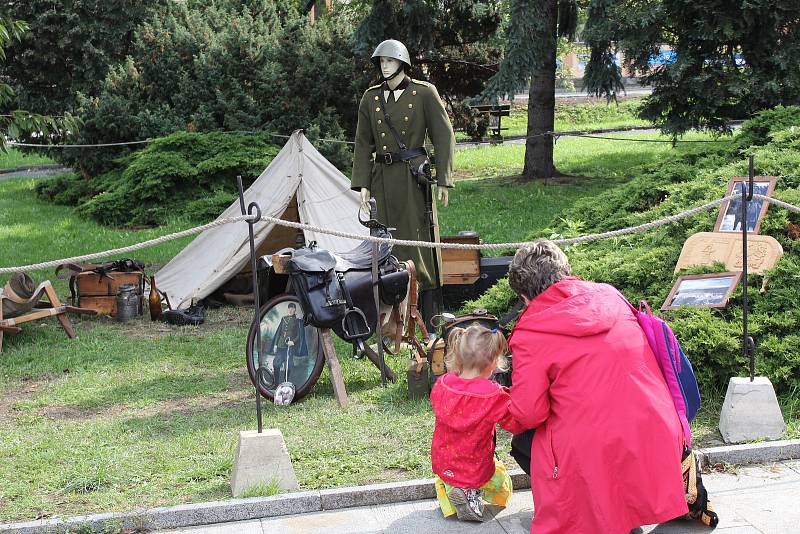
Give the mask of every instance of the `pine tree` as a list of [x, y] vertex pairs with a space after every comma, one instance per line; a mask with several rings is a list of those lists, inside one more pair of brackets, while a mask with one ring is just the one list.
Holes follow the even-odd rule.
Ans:
[[[8, 140], [16, 139], [27, 134], [35, 133], [41, 136], [49, 136], [60, 133], [66, 130], [75, 131], [78, 125], [70, 114], [60, 117], [54, 117], [36, 114], [16, 109], [10, 109], [0, 115], [0, 152], [6, 152]], [[19, 40], [28, 29], [28, 25], [23, 21], [0, 17], [0, 67], [2, 67], [6, 59], [5, 48], [12, 41]], [[0, 83], [0, 109], [8, 109], [16, 98], [15, 90], [8, 84]]]
[[507, 96], [511, 97], [529, 82], [528, 117], [528, 126], [524, 167], [522, 177], [527, 180], [550, 177], [557, 174], [553, 161], [553, 137], [547, 133], [553, 131], [555, 107], [556, 55], [558, 37], [566, 37], [572, 39], [576, 30], [578, 7], [575, 0], [511, 0], [510, 18], [506, 30], [506, 53], [497, 73], [490, 80], [483, 94], [488, 97]]
[[[641, 116], [659, 125], [664, 132], [677, 136], [691, 129], [707, 129], [722, 132], [729, 130], [730, 119], [746, 117], [761, 109], [800, 102], [800, 2], [781, 0], [753, 0], [741, 2], [698, 2], [694, 0], [658, 0], [646, 2], [634, 2], [618, 0], [592, 0], [584, 39], [602, 51], [602, 56], [592, 56], [586, 76], [587, 87], [598, 95], [617, 96], [613, 81], [619, 78], [619, 67], [609, 60], [613, 48], [622, 53], [626, 67], [638, 75], [641, 83], [652, 86], [654, 92], [644, 101]], [[665, 62], [653, 62], [654, 58], [665, 46], [670, 47], [672, 57]]]
[[354, 37], [356, 55], [364, 60], [365, 67], [369, 68], [367, 61], [378, 44], [385, 39], [397, 39], [404, 43], [408, 49], [413, 63], [411, 75], [432, 82], [446, 101], [452, 102], [476, 95], [484, 89], [486, 79], [496, 71], [498, 58], [502, 49], [500, 30], [503, 2], [499, 0], [407, 0], [400, 2], [393, 0], [374, 0], [367, 3], [368, 12], [359, 25]]
[[7, 61], [1, 71], [17, 94], [16, 105], [38, 113], [57, 114], [74, 111], [77, 92], [93, 96], [98, 93], [101, 80], [105, 77], [110, 65], [122, 61], [132, 52], [134, 31], [149, 14], [163, 8], [170, 0], [24, 0], [0, 0], [0, 10], [6, 17], [25, 20], [30, 28], [18, 42], [9, 47]]

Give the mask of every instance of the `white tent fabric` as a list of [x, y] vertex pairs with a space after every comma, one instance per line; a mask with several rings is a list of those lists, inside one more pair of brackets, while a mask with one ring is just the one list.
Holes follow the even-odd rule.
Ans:
[[[244, 194], [246, 207], [252, 202], [258, 203], [264, 215], [280, 218], [296, 195], [300, 222], [312, 225], [368, 236], [368, 229], [359, 223], [357, 215], [360, 203], [358, 193], [350, 190], [350, 180], [321, 155], [300, 131], [296, 131], [258, 178]], [[158, 288], [166, 294], [172, 307], [182, 309], [189, 307], [193, 301], [206, 297], [249, 265], [249, 239], [247, 222], [228, 224], [210, 229], [202, 233], [160, 270], [155, 275]], [[358, 244], [354, 240], [305, 231], [305, 242], [316, 241], [321, 248], [342, 252], [350, 249]], [[276, 225], [262, 221], [254, 225], [256, 248], [265, 241]], [[241, 215], [238, 199], [222, 213], [219, 218]]]

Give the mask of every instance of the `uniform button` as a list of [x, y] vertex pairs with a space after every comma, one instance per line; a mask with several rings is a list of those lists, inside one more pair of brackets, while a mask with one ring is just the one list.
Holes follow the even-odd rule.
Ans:
[[406, 134], [406, 131], [402, 130], [404, 131], [400, 132], [404, 135]]
[[385, 132], [381, 132], [381, 137], [385, 137]]
[[406, 122], [410, 120], [409, 119], [406, 115], [404, 118], [404, 122], [405, 120]]
[[374, 111], [379, 112], [380, 110], [380, 108], [378, 107], [374, 109], [376, 110]]
[[380, 124], [382, 124], [382, 120], [378, 119], [377, 123]]
[[378, 101], [379, 99], [378, 95], [377, 97], [376, 95], [374, 98], [375, 101]]
[[417, 92], [418, 91], [414, 90], [412, 92], [412, 96], [416, 96]]
[[414, 107], [413, 106], [413, 104], [409, 103], [408, 106], [410, 108]]
[[387, 147], [388, 146], [384, 145], [383, 144], [382, 148], [385, 152], [387, 149]]

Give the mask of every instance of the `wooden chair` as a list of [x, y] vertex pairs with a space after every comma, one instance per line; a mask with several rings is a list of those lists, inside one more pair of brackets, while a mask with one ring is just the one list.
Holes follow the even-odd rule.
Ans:
[[[19, 316], [7, 319], [3, 319], [2, 302], [5, 298], [11, 300], [8, 295], [0, 293], [0, 354], [2, 351], [4, 333], [14, 334], [22, 331], [18, 325], [28, 322], [55, 316], [70, 339], [75, 338], [76, 334], [69, 318], [66, 314], [69, 312], [94, 315], [97, 311], [62, 304], [58, 298], [49, 280], [40, 285], [42, 292], [36, 291], [31, 300], [37, 299], [35, 307], [30, 311]], [[49, 301], [38, 300], [43, 291]]]

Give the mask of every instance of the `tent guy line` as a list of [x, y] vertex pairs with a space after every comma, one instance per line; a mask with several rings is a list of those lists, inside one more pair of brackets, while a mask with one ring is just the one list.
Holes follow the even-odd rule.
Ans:
[[[0, 274], [37, 270], [55, 267], [63, 263], [72, 262], [76, 263], [130, 252], [202, 232], [208, 229], [228, 224], [250, 220], [251, 216], [246, 215], [219, 219], [210, 223], [128, 246], [80, 256], [21, 266], [0, 268]], [[348, 239], [390, 243], [394, 245], [415, 246], [430, 248], [476, 250], [490, 250], [520, 248], [530, 242], [525, 242], [472, 244], [446, 243], [382, 238], [355, 234], [322, 228], [315, 226], [262, 215], [260, 220], [283, 226], [336, 236]], [[686, 211], [654, 221], [631, 227], [601, 233], [569, 238], [552, 240], [555, 244], [566, 245], [589, 242], [648, 230], [671, 223], [715, 207], [741, 195], [733, 194]], [[766, 201], [800, 214], [800, 207], [792, 205], [764, 195], [754, 194], [752, 198]]]

